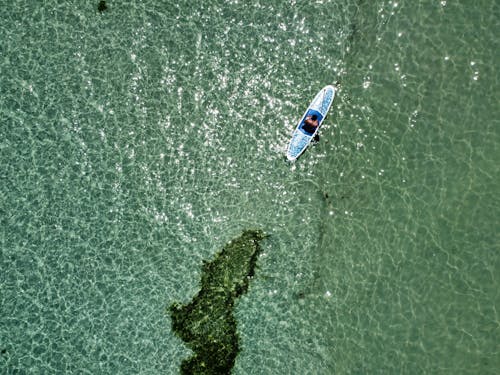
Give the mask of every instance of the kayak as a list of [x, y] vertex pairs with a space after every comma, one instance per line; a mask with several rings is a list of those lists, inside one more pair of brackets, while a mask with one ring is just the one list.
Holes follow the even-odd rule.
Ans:
[[[318, 93], [308, 107], [293, 133], [287, 150], [287, 159], [290, 161], [295, 161], [303, 153], [314, 138], [318, 131], [331, 106], [335, 96], [335, 89], [332, 85], [327, 85]], [[305, 119], [314, 115], [317, 117], [318, 125], [312, 132], [305, 124]]]

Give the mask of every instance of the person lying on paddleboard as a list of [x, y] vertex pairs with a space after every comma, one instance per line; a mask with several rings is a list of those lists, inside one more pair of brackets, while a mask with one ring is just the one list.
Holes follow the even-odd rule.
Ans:
[[310, 133], [314, 133], [319, 124], [317, 117], [317, 115], [311, 115], [313, 116], [308, 116], [304, 121], [303, 129], [308, 132]]

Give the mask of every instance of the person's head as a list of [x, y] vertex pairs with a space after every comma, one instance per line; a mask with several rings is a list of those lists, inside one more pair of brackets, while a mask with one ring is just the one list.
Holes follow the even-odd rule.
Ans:
[[315, 114], [311, 116], [311, 119], [314, 121], [316, 121], [318, 117], [317, 116], [316, 114]]

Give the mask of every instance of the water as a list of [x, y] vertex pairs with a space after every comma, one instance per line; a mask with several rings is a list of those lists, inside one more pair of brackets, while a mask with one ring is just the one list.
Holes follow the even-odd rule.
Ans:
[[[71, 1], [46, 4], [0, 1], [0, 171], [1, 267], [0, 364], [3, 373], [175, 374], [189, 352], [172, 333], [166, 308], [174, 301], [188, 301], [196, 293], [202, 262], [246, 228], [261, 228], [271, 235], [265, 242], [255, 279], [236, 310], [242, 347], [233, 374], [495, 374], [500, 366], [499, 287], [499, 73], [499, 2], [322, 1], [312, 3], [265, 1], [248, 4], [236, 1], [186, 2], [108, 2], [108, 11], [99, 15], [96, 3]], [[321, 143], [307, 151], [295, 165], [284, 163], [284, 152], [291, 132], [309, 101], [322, 86], [340, 80], [341, 88], [323, 128]]]

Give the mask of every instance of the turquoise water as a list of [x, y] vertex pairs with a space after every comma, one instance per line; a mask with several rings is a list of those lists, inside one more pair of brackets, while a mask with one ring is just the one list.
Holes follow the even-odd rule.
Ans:
[[[237, 358], [233, 374], [496, 374], [500, 365], [499, 273], [500, 176], [499, 43], [500, 7], [497, 1], [349, 1], [261, 1], [250, 4], [239, 1], [173, 2], [108, 2], [108, 10], [99, 15], [96, 2], [0, 2], [0, 221], [1, 261], [0, 367], [3, 373], [175, 374], [189, 352], [171, 330], [167, 307], [174, 301], [189, 301], [197, 290], [202, 262], [246, 228], [263, 228], [268, 234], [255, 278], [236, 308], [242, 351]], [[290, 133], [307, 105], [321, 87], [339, 80], [340, 90], [322, 130], [321, 141], [292, 166], [283, 160]]]

